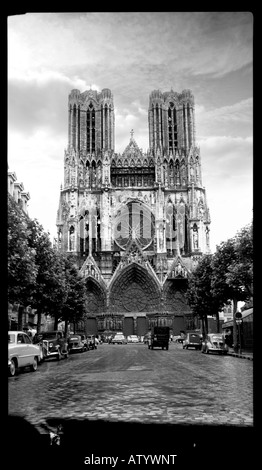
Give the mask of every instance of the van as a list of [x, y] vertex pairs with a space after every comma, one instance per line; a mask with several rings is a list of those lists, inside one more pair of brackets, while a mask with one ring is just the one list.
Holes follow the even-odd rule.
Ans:
[[148, 348], [152, 350], [156, 347], [160, 347], [160, 348], [168, 350], [169, 344], [169, 339], [170, 335], [169, 331], [169, 327], [164, 327], [156, 326], [151, 329], [151, 334], [148, 338]]

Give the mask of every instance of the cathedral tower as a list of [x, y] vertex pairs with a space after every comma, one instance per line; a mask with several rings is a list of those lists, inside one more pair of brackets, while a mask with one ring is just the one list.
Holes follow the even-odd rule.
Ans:
[[158, 148], [168, 155], [173, 154], [179, 149], [183, 149], [186, 153], [191, 147], [195, 145], [195, 121], [194, 98], [190, 90], [183, 90], [181, 94], [174, 92], [171, 88], [170, 92], [161, 93], [159, 90], [155, 90], [150, 94], [149, 103], [148, 119], [149, 123], [149, 137], [150, 147], [155, 153]]
[[103, 89], [100, 93], [91, 89], [81, 94], [79, 90], [75, 89], [69, 94], [68, 111], [68, 150], [74, 149], [77, 152], [90, 154], [94, 153], [98, 154], [105, 150], [114, 150], [114, 114], [113, 95], [109, 89]]

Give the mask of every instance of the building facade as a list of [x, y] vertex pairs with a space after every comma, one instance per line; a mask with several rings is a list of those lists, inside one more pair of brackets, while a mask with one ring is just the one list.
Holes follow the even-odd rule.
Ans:
[[153, 325], [168, 325], [175, 335], [182, 330], [196, 328], [195, 322], [185, 297], [188, 276], [200, 257], [210, 251], [210, 218], [205, 189], [202, 183], [200, 150], [195, 141], [195, 117], [194, 98], [190, 90], [185, 90], [181, 93], [153, 91], [149, 97], [148, 119], [149, 131], [149, 148], [145, 153], [140, 149], [131, 130], [131, 136], [123, 153], [115, 153], [115, 127], [113, 95], [108, 88], [98, 92], [90, 89], [82, 93], [78, 90], [71, 90], [68, 103], [68, 144], [64, 157], [64, 183], [60, 190], [60, 197], [57, 218], [57, 250], [74, 253], [80, 270], [86, 281], [87, 292], [86, 307], [87, 313], [86, 324], [95, 326], [96, 332], [101, 333], [107, 330], [142, 335]]

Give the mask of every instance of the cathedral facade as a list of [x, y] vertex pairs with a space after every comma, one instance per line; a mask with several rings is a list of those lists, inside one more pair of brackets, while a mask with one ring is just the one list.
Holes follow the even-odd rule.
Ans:
[[80, 270], [85, 279], [87, 288], [85, 329], [97, 333], [108, 331], [123, 331], [125, 335], [134, 334], [143, 335], [154, 325], [167, 325], [176, 336], [182, 330], [193, 329], [196, 325], [185, 297], [188, 276], [201, 256], [210, 252], [209, 238], [210, 228], [210, 218], [205, 189], [202, 184], [200, 151], [195, 140], [195, 117], [194, 98], [190, 90], [162, 92], [158, 90], [152, 91], [149, 97], [148, 119], [149, 133], [149, 149], [145, 153], [140, 149], [135, 139], [133, 130], [124, 152], [120, 154], [115, 152], [115, 125], [113, 96], [109, 88], [98, 92], [90, 89], [82, 93], [74, 88], [69, 95], [68, 108], [68, 145], [64, 157], [64, 183], [61, 187], [57, 221], [57, 245], [59, 250], [73, 253]]

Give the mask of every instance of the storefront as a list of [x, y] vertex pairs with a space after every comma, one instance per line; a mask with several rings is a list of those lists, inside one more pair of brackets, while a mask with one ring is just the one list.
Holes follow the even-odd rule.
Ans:
[[[237, 339], [238, 343], [241, 338], [241, 344], [242, 348], [247, 349], [253, 349], [253, 307], [242, 312], [242, 321], [239, 326], [237, 330]], [[223, 333], [229, 342], [229, 346], [233, 347], [232, 346], [233, 338], [233, 320], [229, 320], [231, 321], [224, 322], [222, 326]], [[240, 338], [238, 337], [240, 332]]]

